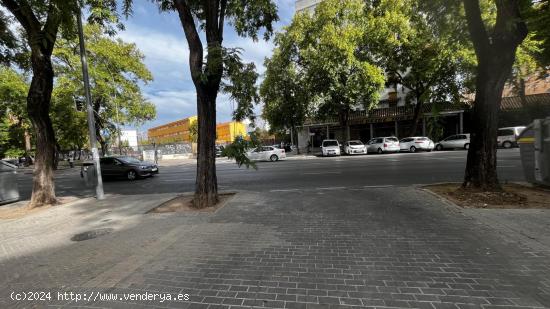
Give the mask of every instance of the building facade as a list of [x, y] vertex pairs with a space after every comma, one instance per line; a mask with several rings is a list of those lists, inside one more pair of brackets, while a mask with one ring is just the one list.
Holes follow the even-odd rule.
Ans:
[[307, 12], [313, 12], [316, 5], [322, 1], [323, 0], [297, 0], [295, 3], [295, 12], [297, 13], [309, 11]]
[[[152, 143], [160, 144], [178, 142], [192, 142], [192, 137], [191, 128], [198, 120], [197, 115], [179, 120], [155, 127], [148, 130], [148, 140]], [[228, 122], [217, 124], [216, 129], [216, 136], [217, 134], [216, 143], [219, 144], [224, 144], [233, 142], [237, 136], [246, 136], [247, 134], [245, 125], [240, 122]]]

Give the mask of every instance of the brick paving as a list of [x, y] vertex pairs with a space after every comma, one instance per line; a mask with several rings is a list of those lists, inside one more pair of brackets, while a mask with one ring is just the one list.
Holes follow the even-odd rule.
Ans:
[[[3, 290], [31, 287], [96, 290], [108, 293], [180, 293], [189, 295], [189, 301], [102, 301], [49, 303], [54, 306], [82, 306], [88, 308], [322, 308], [546, 308], [550, 307], [550, 260], [549, 247], [539, 246], [533, 247], [496, 226], [491, 226], [442, 203], [431, 195], [412, 188], [371, 188], [359, 190], [344, 189], [262, 193], [242, 192], [216, 214], [184, 215], [135, 215], [132, 223], [124, 224], [112, 234], [79, 243], [59, 243], [49, 250], [43, 248], [31, 257], [4, 260], [0, 266], [7, 275], [1, 282]], [[27, 275], [13, 276], [14, 271], [27, 267]], [[3, 302], [6, 307], [26, 304]]]

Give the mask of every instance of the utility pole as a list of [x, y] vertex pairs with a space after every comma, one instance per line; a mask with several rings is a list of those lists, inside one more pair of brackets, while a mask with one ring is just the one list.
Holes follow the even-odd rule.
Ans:
[[104, 199], [104, 195], [102, 178], [99, 157], [98, 150], [96, 144], [96, 131], [94, 113], [93, 109], [89, 84], [88, 66], [87, 64], [86, 53], [81, 16], [81, 12], [80, 8], [77, 8], [77, 24], [78, 28], [80, 52], [84, 85], [87, 107], [87, 112], [90, 146], [92, 150], [92, 154], [97, 177], [96, 192], [96, 198], [100, 200]]

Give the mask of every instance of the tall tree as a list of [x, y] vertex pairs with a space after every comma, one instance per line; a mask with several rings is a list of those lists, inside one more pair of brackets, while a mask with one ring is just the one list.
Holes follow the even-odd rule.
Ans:
[[318, 118], [338, 117], [340, 124], [344, 127], [343, 140], [349, 140], [349, 116], [354, 109], [363, 108], [369, 109], [378, 103], [379, 94], [385, 82], [383, 70], [378, 66], [361, 57], [358, 52], [358, 48], [369, 28], [369, 18], [364, 12], [366, 2], [358, 0], [327, 0], [320, 3], [312, 16], [307, 13], [298, 14], [277, 41], [277, 46], [287, 61], [292, 61], [297, 71], [302, 72], [305, 82], [301, 91], [305, 91], [312, 95], [302, 98], [308, 100], [307, 106], [316, 113]]
[[[254, 77], [253, 65], [244, 65], [236, 66], [234, 61], [241, 59], [230, 55], [235, 54], [223, 48], [224, 27], [228, 24], [233, 26], [239, 36], [250, 37], [257, 41], [259, 31], [263, 28], [264, 39], [269, 38], [273, 31], [272, 24], [278, 19], [276, 7], [272, 0], [243, 1], [239, 0], [155, 0], [162, 11], [177, 11], [189, 48], [189, 60], [191, 75], [197, 94], [198, 128], [198, 152], [195, 194], [193, 203], [196, 208], [202, 208], [214, 205], [218, 200], [218, 191], [215, 164], [216, 110], [216, 100], [223, 78], [238, 87], [227, 87], [227, 91], [235, 91], [232, 97], [238, 100], [239, 106], [236, 117], [251, 112], [250, 103], [255, 101], [249, 97], [256, 96], [246, 87], [251, 85], [250, 80]], [[203, 31], [205, 35], [202, 39], [198, 31]], [[236, 67], [240, 69], [231, 70]]]
[[496, 10], [496, 19], [494, 23], [488, 23], [483, 17], [479, 0], [464, 0], [465, 13], [469, 32], [472, 40], [478, 63], [476, 71], [476, 92], [471, 121], [471, 141], [468, 153], [467, 162], [463, 187], [487, 191], [501, 190], [497, 175], [497, 160], [496, 156], [497, 140], [498, 115], [503, 89], [506, 81], [510, 75], [515, 59], [517, 49], [528, 34], [527, 26], [521, 14], [520, 0], [495, 0]]
[[[9, 0], [0, 0], [2, 5], [16, 20], [24, 32], [25, 42], [30, 52], [30, 67], [32, 71], [32, 78], [27, 99], [27, 111], [35, 132], [37, 150], [35, 160], [32, 197], [28, 207], [33, 207], [56, 204], [55, 188], [53, 176], [55, 153], [55, 139], [53, 127], [49, 115], [54, 78], [54, 70], [51, 59], [54, 47], [61, 28], [67, 33], [71, 33], [75, 25], [74, 13], [82, 4], [75, 0], [51, 0], [47, 1]], [[112, 21], [116, 21], [116, 1], [112, 0], [89, 1], [91, 14], [90, 19], [97, 22], [107, 24]], [[0, 16], [4, 22], [7, 16]]]
[[30, 156], [30, 136], [28, 135], [29, 123], [25, 107], [26, 96], [29, 88], [26, 76], [8, 67], [0, 66], [0, 125], [2, 133], [0, 133], [0, 156], [4, 155], [11, 156], [20, 156], [25, 153]]
[[[90, 70], [90, 81], [96, 127], [96, 134], [104, 155], [107, 151], [107, 144], [103, 132], [107, 132], [109, 137], [116, 137], [119, 133], [117, 129], [118, 125], [131, 124], [137, 124], [154, 118], [156, 113], [155, 106], [144, 98], [140, 88], [140, 84], [146, 84], [152, 80], [152, 75], [143, 62], [144, 57], [135, 44], [127, 43], [104, 34], [101, 27], [96, 24], [89, 24], [84, 27], [85, 39], [87, 43], [88, 63]], [[53, 59], [57, 77], [54, 90], [54, 108], [62, 110], [74, 105], [75, 100], [83, 100], [84, 96], [83, 85], [81, 81], [81, 63], [78, 53], [78, 42], [72, 38], [60, 38], [56, 44], [53, 55]], [[84, 132], [75, 128], [75, 124], [60, 121], [53, 125], [60, 129], [64, 137], [72, 137], [72, 141], [77, 147], [76, 132]], [[73, 116], [75, 121], [80, 123], [85, 120], [84, 113], [79, 114], [74, 112], [56, 115], [63, 118]], [[86, 140], [85, 134], [80, 139]]]
[[[405, 98], [406, 103], [414, 106], [412, 125], [407, 136], [415, 136], [417, 132], [419, 123], [425, 103], [459, 103], [471, 77], [471, 70], [475, 64], [475, 57], [470, 48], [471, 44], [462, 40], [457, 40], [455, 34], [439, 31], [437, 25], [430, 22], [429, 14], [424, 14], [421, 2], [414, 0], [406, 0], [409, 10], [405, 10], [407, 22], [411, 25], [398, 35], [400, 43], [395, 45], [383, 44], [377, 45], [375, 57], [385, 69], [388, 77], [387, 83], [394, 86], [398, 90], [402, 89], [406, 94]], [[373, 18], [381, 18], [379, 14], [373, 14]], [[366, 42], [370, 41], [369, 34], [367, 34]]]
[[[303, 125], [307, 117], [309, 100], [307, 91], [304, 91], [305, 79], [296, 68], [295, 64], [290, 61], [280, 49], [276, 49], [272, 57], [265, 60], [266, 74], [260, 88], [260, 95], [264, 104], [262, 114], [263, 118], [269, 122], [271, 131], [285, 131], [290, 129], [292, 134], [297, 134], [297, 127]], [[300, 152], [298, 147], [298, 153]]]

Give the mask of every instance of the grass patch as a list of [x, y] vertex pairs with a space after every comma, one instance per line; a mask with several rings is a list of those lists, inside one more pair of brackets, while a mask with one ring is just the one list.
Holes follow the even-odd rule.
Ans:
[[435, 194], [448, 200], [463, 208], [484, 208], [507, 209], [550, 209], [550, 190], [539, 187], [534, 187], [517, 184], [508, 184], [502, 185], [504, 191], [500, 192], [485, 192], [462, 188], [460, 184], [454, 183], [447, 183], [445, 184], [440, 184], [424, 186], [423, 188], [428, 190]]

